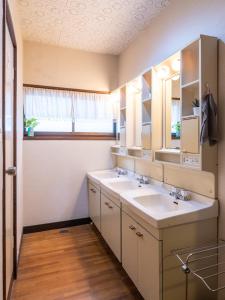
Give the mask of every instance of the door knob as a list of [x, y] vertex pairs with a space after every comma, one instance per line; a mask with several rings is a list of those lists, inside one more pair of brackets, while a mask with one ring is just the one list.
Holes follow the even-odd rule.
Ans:
[[6, 174], [11, 176], [15, 176], [16, 174], [16, 167], [10, 167], [6, 170]]

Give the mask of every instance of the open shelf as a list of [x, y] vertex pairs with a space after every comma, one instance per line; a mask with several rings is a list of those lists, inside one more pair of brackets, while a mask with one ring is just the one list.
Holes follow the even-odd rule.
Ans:
[[152, 123], [150, 122], [142, 122], [142, 126], [149, 125]]
[[151, 101], [146, 101], [142, 103], [142, 123], [150, 123], [151, 121]]
[[120, 127], [125, 127], [126, 123], [126, 109], [122, 109], [121, 111], [120, 109]]
[[125, 86], [121, 88], [120, 91], [120, 108], [122, 108], [126, 107], [126, 86]]
[[194, 82], [190, 85], [188, 85], [182, 88], [182, 117], [184, 116], [188, 116], [193, 115], [193, 109], [192, 102], [196, 99], [200, 100], [199, 99], [199, 82], [197, 81], [195, 82]]
[[141, 97], [142, 101], [146, 99], [150, 99], [151, 98], [151, 94], [152, 80], [151, 70], [149, 71], [148, 71], [142, 75], [142, 93]]
[[195, 115], [185, 115], [187, 116], [182, 116], [182, 120], [191, 119], [198, 118], [201, 116]]
[[180, 73], [182, 74], [181, 79], [181, 84], [182, 86], [195, 81], [199, 79], [199, 40], [196, 41], [189, 45], [181, 51], [182, 72]]
[[142, 140], [142, 145], [143, 149], [148, 150], [150, 150], [152, 146], [151, 139], [152, 141], [152, 128], [151, 123], [147, 124], [142, 125], [142, 132], [141, 136]]
[[146, 99], [142, 99], [143, 104], [145, 102], [151, 101], [153, 99], [151, 98], [144, 98]]
[[180, 151], [175, 149], [163, 149], [155, 152], [155, 160], [161, 162], [176, 164], [180, 164], [180, 160], [181, 156], [180, 155]]
[[199, 80], [195, 80], [195, 81], [190, 82], [181, 86], [181, 88], [185, 88], [195, 85], [199, 83]]

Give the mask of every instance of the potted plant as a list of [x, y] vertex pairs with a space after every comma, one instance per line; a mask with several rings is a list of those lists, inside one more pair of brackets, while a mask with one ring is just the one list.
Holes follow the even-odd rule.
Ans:
[[33, 117], [34, 118], [26, 119], [25, 122], [25, 127], [27, 130], [28, 137], [29, 136], [34, 136], [34, 129], [39, 123], [37, 119]]
[[176, 133], [176, 137], [179, 138], [180, 136], [181, 126], [181, 122], [178, 121], [174, 126], [173, 124], [173, 128], [174, 128]]
[[200, 106], [199, 101], [200, 100], [196, 99], [192, 102], [193, 112], [193, 113], [195, 116], [199, 116], [200, 114]]

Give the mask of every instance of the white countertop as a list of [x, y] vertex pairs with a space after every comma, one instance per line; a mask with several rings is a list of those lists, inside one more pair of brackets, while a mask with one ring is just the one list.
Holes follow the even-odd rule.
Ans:
[[88, 173], [88, 178], [94, 181], [101, 186], [101, 189], [113, 197], [119, 199], [123, 206], [127, 206], [132, 211], [156, 228], [163, 228], [188, 223], [199, 221], [205, 219], [213, 218], [218, 216], [218, 201], [195, 193], [190, 192], [191, 200], [186, 201], [178, 200], [168, 194], [172, 186], [150, 179], [150, 184], [140, 184], [136, 179], [133, 173], [126, 175], [118, 176], [116, 170], [104, 170], [102, 171], [97, 171]]

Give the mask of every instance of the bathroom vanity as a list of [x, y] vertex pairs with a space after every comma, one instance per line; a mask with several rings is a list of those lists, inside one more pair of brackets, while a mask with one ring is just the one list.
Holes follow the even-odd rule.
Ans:
[[[217, 101], [217, 38], [201, 35], [199, 38], [165, 60], [147, 70], [137, 78], [126, 84], [119, 89], [120, 101], [120, 140], [111, 149], [117, 167], [121, 167], [127, 170], [128, 174], [121, 177], [114, 170], [93, 172], [88, 174], [89, 182], [89, 207], [92, 220], [142, 295], [147, 300], [207, 300], [216, 299], [216, 293], [212, 293], [203, 285], [201, 281], [184, 274], [174, 252], [182, 249], [199, 247], [208, 243], [217, 242], [217, 221], [218, 213], [217, 188], [217, 145], [212, 145], [208, 142], [200, 144], [201, 129], [203, 125], [203, 114], [202, 110], [205, 95], [212, 93], [216, 105]], [[150, 184], [143, 184], [143, 180], [137, 180], [135, 173], [150, 177]], [[171, 192], [175, 197], [170, 196], [171, 189], [180, 187], [179, 194]], [[215, 258], [209, 258], [213, 264]]]
[[[100, 216], [100, 230], [99, 226], [99, 219], [92, 216], [97, 214], [91, 212], [93, 206], [90, 204], [93, 199], [90, 191], [89, 196], [89, 208], [92, 220], [119, 261], [144, 298], [148, 300], [185, 300], [214, 299], [214, 295], [208, 292], [201, 282], [194, 280], [189, 280], [188, 287], [188, 298], [186, 298], [186, 278], [173, 252], [180, 249], [202, 245], [207, 242], [217, 242], [217, 222], [218, 210], [217, 201], [194, 193], [190, 194], [191, 200], [187, 201], [179, 200], [178, 202], [168, 194], [172, 187], [151, 179], [151, 184], [142, 184], [132, 175], [118, 177], [117, 172], [110, 171], [92, 172], [88, 174], [88, 181], [89, 189], [95, 187], [96, 193], [101, 195], [96, 202], [98, 209], [97, 215]], [[97, 177], [99, 173], [101, 178]]]

